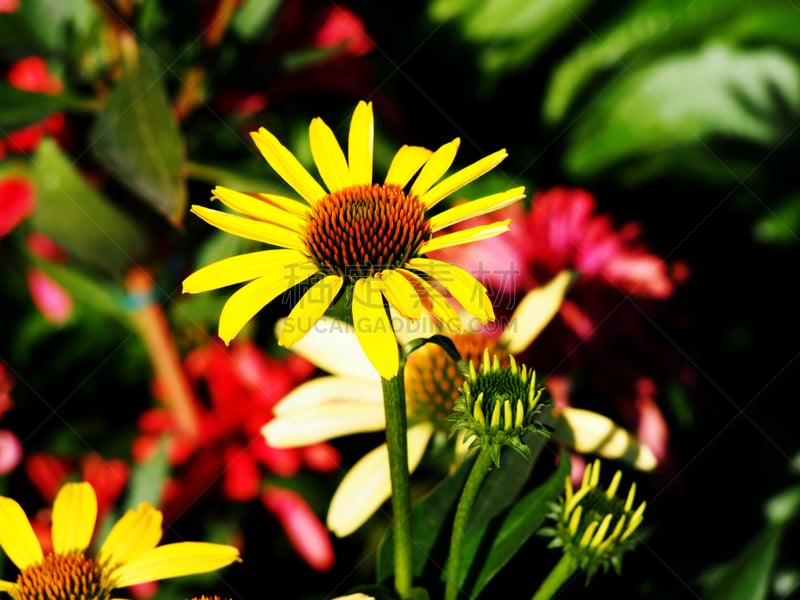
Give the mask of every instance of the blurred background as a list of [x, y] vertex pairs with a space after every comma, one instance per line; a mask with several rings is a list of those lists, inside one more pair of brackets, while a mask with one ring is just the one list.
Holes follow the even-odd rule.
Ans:
[[[794, 409], [799, 343], [800, 184], [797, 177], [800, 136], [800, 4], [791, 0], [646, 0], [604, 3], [587, 0], [436, 0], [388, 3], [299, 0], [209, 0], [177, 3], [155, 0], [0, 0], [0, 493], [18, 499], [46, 540], [49, 506], [61, 482], [79, 477], [92, 481], [109, 521], [140, 500], [156, 501], [166, 514], [165, 539], [201, 539], [241, 544], [245, 561], [219, 574], [133, 589], [137, 598], [180, 598], [205, 590], [230, 598], [260, 598], [288, 585], [292, 599], [332, 598], [374, 578], [375, 552], [389, 519], [380, 513], [354, 535], [338, 540], [323, 530], [327, 502], [348, 467], [383, 438], [369, 433], [292, 451], [268, 448], [257, 434], [277, 401], [298, 383], [319, 375], [314, 366], [276, 346], [272, 325], [289, 307], [276, 300], [227, 349], [216, 340], [217, 318], [230, 290], [183, 297], [180, 281], [199, 266], [258, 246], [218, 232], [187, 212], [192, 203], [207, 205], [213, 185], [281, 193], [281, 184], [252, 145], [248, 132], [266, 126], [315, 173], [307, 140], [309, 119], [321, 115], [343, 142], [357, 100], [374, 102], [376, 173], [382, 175], [401, 144], [435, 147], [460, 136], [457, 168], [504, 147], [510, 155], [498, 169], [464, 190], [464, 198], [525, 184], [526, 208], [513, 214], [511, 245], [520, 276], [504, 283], [484, 274], [501, 313], [562, 267], [582, 272], [560, 313], [525, 358], [549, 379], [554, 398], [606, 414], [636, 432], [661, 459], [655, 473], [632, 473], [647, 504], [645, 540], [623, 563], [623, 573], [574, 580], [559, 597], [578, 598], [601, 592], [627, 598], [799, 598], [798, 526], [800, 447]], [[534, 538], [485, 591], [486, 598], [511, 588], [530, 598], [539, 572], [546, 573], [558, 556]], [[413, 479], [421, 495], [442, 475], [433, 455]], [[497, 249], [477, 243], [463, 258], [465, 269]], [[6, 580], [16, 572], [6, 559], [1, 571]]]

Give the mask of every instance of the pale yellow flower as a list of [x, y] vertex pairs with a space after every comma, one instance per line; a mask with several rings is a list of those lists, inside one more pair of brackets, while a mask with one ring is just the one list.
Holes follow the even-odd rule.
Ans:
[[20, 571], [16, 581], [0, 581], [0, 590], [18, 599], [48, 598], [54, 600], [109, 600], [114, 589], [170, 578], [213, 571], [239, 560], [239, 552], [235, 547], [203, 542], [181, 542], [157, 546], [162, 534], [162, 513], [149, 504], [141, 503], [135, 510], [131, 509], [114, 525], [97, 553], [93, 555], [88, 550], [94, 531], [97, 514], [96, 494], [89, 483], [66, 483], [59, 491], [53, 505], [52, 528], [53, 552], [45, 554], [23, 510], [15, 500], [0, 496], [0, 547]]
[[268, 164], [299, 196], [299, 200], [270, 193], [249, 194], [218, 186], [212, 195], [239, 215], [195, 205], [191, 210], [208, 223], [228, 233], [280, 248], [227, 258], [197, 270], [183, 282], [183, 292], [196, 293], [248, 282], [230, 296], [220, 315], [219, 335], [226, 344], [268, 303], [300, 283], [308, 288], [289, 313], [278, 342], [287, 348], [304, 337], [335, 300], [345, 285], [352, 285], [352, 316], [356, 335], [374, 368], [387, 380], [395, 376], [400, 365], [397, 344], [385, 303], [407, 318], [418, 319], [424, 308], [455, 331], [461, 326], [457, 313], [442, 290], [453, 297], [466, 311], [483, 322], [494, 320], [493, 308], [482, 285], [469, 273], [444, 261], [424, 257], [429, 252], [489, 238], [509, 230], [509, 219], [441, 235], [440, 231], [468, 219], [500, 209], [524, 198], [524, 187], [517, 187], [429, 214], [444, 199], [498, 165], [508, 155], [501, 149], [447, 176], [461, 141], [457, 138], [433, 152], [422, 147], [402, 146], [395, 154], [383, 183], [373, 182], [373, 115], [371, 103], [359, 102], [352, 116], [346, 157], [331, 128], [318, 117], [310, 121], [310, 149], [325, 188], [314, 178], [273, 134], [263, 128], [251, 135]]
[[[310, 381], [297, 387], [275, 406], [275, 417], [261, 429], [267, 441], [273, 447], [302, 446], [350, 434], [379, 431], [385, 428], [380, 377], [362, 351], [352, 327], [326, 317], [302, 340], [293, 347], [295, 351], [331, 374]], [[438, 431], [446, 436], [451, 426], [445, 419], [451, 411], [463, 379], [455, 364], [438, 345], [429, 344], [409, 355], [405, 370], [405, 384], [409, 425], [408, 433], [409, 471], [416, 470], [433, 435]], [[549, 412], [548, 421], [555, 429], [551, 437], [557, 441], [569, 443], [576, 451], [625, 460], [637, 468], [647, 470], [655, 468], [656, 460], [651, 451], [628, 432], [603, 415], [582, 409], [566, 408]], [[382, 444], [360, 459], [344, 477], [332, 499], [327, 518], [328, 527], [338, 536], [346, 536], [358, 529], [390, 497], [387, 445]], [[547, 285], [532, 292], [521, 301], [499, 339], [491, 339], [480, 333], [464, 333], [451, 336], [465, 359], [479, 360], [488, 346], [495, 355], [512, 347], [517, 351], [523, 350], [555, 315], [570, 281], [570, 273], [562, 273]], [[408, 337], [426, 337], [436, 332], [416, 329], [409, 325]]]

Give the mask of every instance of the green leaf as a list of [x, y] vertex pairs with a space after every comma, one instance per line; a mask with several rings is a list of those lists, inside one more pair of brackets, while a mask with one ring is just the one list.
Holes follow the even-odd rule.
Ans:
[[[661, 169], [668, 169], [689, 149], [709, 156], [708, 160], [718, 163], [718, 158], [710, 154], [705, 146], [712, 139], [740, 140], [770, 145], [785, 135], [785, 124], [781, 123], [788, 115], [800, 115], [800, 68], [794, 59], [776, 50], [744, 51], [712, 43], [698, 51], [680, 54], [652, 63], [642, 70], [616, 79], [578, 118], [569, 141], [565, 159], [568, 170], [575, 176], [588, 177], [620, 165], [646, 165], [649, 160], [660, 161]], [[717, 163], [716, 168], [724, 170], [724, 166]]]
[[800, 239], [800, 193], [794, 195], [759, 220], [756, 224], [753, 231], [755, 238], [761, 242], [779, 245], [790, 245], [797, 244]]
[[231, 20], [231, 29], [242, 39], [249, 42], [255, 41], [263, 35], [272, 22], [274, 17], [281, 5], [280, 0], [245, 0], [236, 10]]
[[53, 53], [63, 49], [70, 35], [74, 35], [75, 31], [84, 29], [84, 22], [92, 12], [91, 3], [87, 0], [71, 0], [67, 2], [60, 0], [21, 0], [17, 11], [7, 14], [0, 14], [0, 50], [5, 52], [33, 54]]
[[161, 494], [164, 482], [169, 473], [167, 450], [169, 443], [168, 437], [164, 436], [160, 441], [158, 452], [147, 462], [134, 465], [128, 486], [129, 491], [126, 500], [126, 509], [134, 509], [142, 502], [148, 502], [154, 506], [160, 506]]
[[104, 108], [98, 116], [89, 134], [96, 160], [111, 170], [121, 183], [159, 212], [165, 215], [175, 224], [181, 223], [186, 209], [187, 193], [184, 172], [184, 144], [165, 91], [166, 77], [148, 50], [139, 48], [132, 37], [122, 36], [121, 43], [123, 62], [122, 72]]
[[[417, 579], [421, 576], [437, 544], [442, 542], [449, 534], [450, 517], [474, 461], [474, 456], [464, 460], [454, 473], [443, 481], [424, 497], [413, 505], [411, 517], [411, 535], [414, 542], [412, 549], [412, 573]], [[376, 563], [376, 576], [379, 583], [391, 578], [394, 570], [392, 531], [389, 529], [378, 547]]]
[[[543, 483], [515, 502], [499, 524], [494, 534], [489, 538], [490, 544], [488, 548], [480, 549], [489, 526], [467, 534], [465, 545], [463, 562], [465, 569], [461, 576], [462, 585], [466, 581], [470, 564], [476, 564], [474, 583], [470, 588], [470, 598], [476, 598], [484, 588], [502, 569], [540, 527], [545, 520], [551, 505], [562, 493], [565, 479], [570, 474], [570, 463], [569, 456], [562, 452], [558, 468]], [[482, 560], [476, 562], [476, 556]]]
[[55, 112], [79, 106], [80, 102], [67, 94], [53, 95], [23, 91], [6, 84], [0, 84], [0, 128], [7, 131], [22, 127], [40, 120]]
[[768, 526], [732, 560], [724, 565], [706, 573], [705, 582], [706, 593], [702, 596], [708, 600], [764, 600], [768, 598], [771, 576], [778, 554], [783, 533], [783, 528], [778, 526]]
[[503, 72], [513, 70], [525, 65], [567, 29], [578, 24], [580, 15], [588, 8], [593, 0], [540, 0], [534, 3], [527, 0], [494, 0], [489, 2], [454, 0], [435, 0], [429, 4], [428, 17], [436, 23], [455, 23], [464, 39], [476, 46], [478, 64], [487, 76], [496, 77]]
[[31, 175], [37, 186], [37, 208], [31, 218], [34, 227], [68, 250], [71, 255], [89, 265], [112, 275], [118, 275], [134, 261], [144, 255], [148, 247], [146, 238], [129, 216], [122, 212], [96, 189], [85, 181], [69, 159], [52, 139], [44, 139], [39, 146], [31, 165]]

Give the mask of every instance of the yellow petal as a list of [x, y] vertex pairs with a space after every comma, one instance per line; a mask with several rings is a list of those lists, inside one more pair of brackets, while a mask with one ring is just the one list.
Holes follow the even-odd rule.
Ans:
[[382, 394], [382, 387], [378, 381], [367, 381], [338, 376], [324, 376], [313, 379], [298, 386], [291, 391], [273, 407], [273, 411], [276, 416], [287, 416], [296, 411], [316, 408], [320, 405], [342, 401], [383, 406]]
[[287, 148], [282, 145], [274, 135], [262, 127], [257, 131], [250, 134], [261, 153], [275, 172], [305, 200], [311, 205], [327, 195], [325, 191]]
[[379, 431], [385, 429], [385, 417], [382, 403], [368, 403], [355, 401], [341, 400], [297, 410], [276, 417], [263, 426], [261, 431], [269, 445], [278, 448], [289, 448], [309, 445], [346, 435]]
[[[342, 537], [351, 534], [372, 516], [390, 496], [391, 490], [387, 446], [383, 444], [366, 455], [358, 461], [342, 480], [332, 499], [327, 518], [328, 527], [335, 535]], [[408, 429], [408, 450], [409, 472], [413, 472], [421, 460], [428, 443], [433, 433], [433, 425], [429, 423], [421, 423]]]
[[41, 546], [24, 512], [18, 503], [10, 498], [0, 496], [0, 546], [11, 561], [21, 570], [41, 562], [43, 558]]
[[346, 158], [332, 130], [321, 118], [316, 118], [311, 121], [310, 128], [310, 144], [313, 157], [322, 178], [331, 193], [343, 189], [352, 185], [352, 180]]
[[309, 206], [296, 199], [289, 197], [280, 195], [271, 192], [267, 193], [259, 193], [255, 195], [268, 203], [294, 215], [305, 219], [309, 214], [311, 210]]
[[8, 581], [0, 580], [0, 592], [6, 592], [10, 593], [14, 592], [12, 597], [19, 597], [18, 588], [16, 583]]
[[535, 289], [526, 294], [518, 304], [500, 338], [500, 342], [510, 353], [515, 354], [520, 352], [527, 348], [558, 312], [566, 292], [572, 279], [570, 271], [562, 271], [544, 286]]
[[391, 305], [405, 318], [415, 320], [420, 318], [422, 308], [422, 304], [419, 295], [407, 278], [396, 271], [392, 269], [376, 274], [375, 280], [379, 285], [384, 295]]
[[271, 223], [291, 230], [301, 235], [304, 231], [306, 219], [300, 217], [275, 205], [273, 202], [269, 202], [255, 196], [220, 186], [216, 186], [212, 192], [214, 197], [233, 210], [253, 219]]
[[[307, 335], [292, 346], [292, 351], [302, 356], [327, 372], [348, 377], [380, 383], [380, 377], [361, 347], [354, 329], [348, 324], [336, 319], [328, 317], [322, 317]], [[286, 320], [282, 319], [276, 325], [276, 333], [279, 338]]]
[[494, 319], [494, 313], [492, 305], [484, 286], [468, 272], [447, 262], [432, 259], [416, 258], [408, 261], [408, 266], [421, 271], [440, 283], [461, 305], [465, 310], [485, 323]]
[[317, 271], [316, 266], [311, 263], [299, 265], [292, 273], [286, 274], [282, 273], [266, 275], [247, 284], [232, 294], [224, 306], [220, 318], [218, 335], [227, 344], [235, 337], [249, 320], [265, 306], [275, 298], [292, 287], [314, 275]]
[[432, 155], [434, 153], [426, 148], [418, 146], [412, 146], [404, 145], [396, 153], [391, 163], [385, 180], [385, 184], [390, 185], [395, 185], [404, 188], [410, 180]]
[[74, 551], [83, 552], [89, 545], [93, 534], [97, 516], [97, 501], [95, 492], [92, 486], [86, 482], [68, 483], [61, 487], [56, 497], [53, 505], [52, 526], [52, 534], [53, 548], [57, 554], [67, 554]]
[[436, 232], [449, 226], [471, 218], [498, 210], [510, 205], [524, 198], [524, 185], [502, 192], [471, 201], [461, 203], [433, 216], [429, 220], [432, 232]]
[[418, 251], [419, 254], [424, 254], [445, 248], [467, 244], [496, 236], [509, 231], [510, 218], [505, 220], [485, 225], [477, 226], [462, 230], [438, 236], [421, 244]]
[[360, 344], [371, 363], [384, 379], [390, 379], [398, 374], [399, 362], [399, 351], [398, 344], [384, 305], [384, 301], [379, 285], [370, 279], [364, 278], [355, 281], [352, 304], [353, 324]]
[[98, 553], [98, 560], [113, 565], [123, 565], [140, 555], [155, 548], [162, 536], [162, 513], [150, 504], [143, 502], [135, 509], [129, 509], [115, 524], [110, 531]]
[[428, 302], [427, 309], [435, 319], [439, 321], [440, 326], [452, 332], [460, 332], [464, 328], [460, 317], [450, 302], [437, 290], [422, 278], [410, 271], [402, 269], [397, 270], [407, 277], [421, 290]]
[[372, 184], [373, 148], [374, 126], [372, 104], [360, 100], [353, 114], [349, 131], [348, 148], [348, 157], [351, 177], [353, 184]]
[[286, 248], [306, 251], [306, 246], [302, 236], [296, 232], [278, 225], [232, 214], [193, 204], [191, 211], [208, 223], [221, 230], [236, 236]]
[[175, 577], [207, 572], [219, 569], [239, 560], [239, 550], [231, 546], [201, 542], [181, 542], [157, 547], [140, 555], [121, 567], [117, 572], [117, 578], [114, 587], [123, 587]]
[[420, 201], [429, 209], [454, 192], [495, 167], [507, 156], [507, 152], [503, 149], [483, 158], [460, 170], [445, 179], [426, 192], [420, 197]]
[[249, 281], [268, 274], [272, 275], [276, 272], [289, 274], [295, 270], [298, 265], [308, 263], [308, 257], [296, 250], [290, 249], [278, 249], [253, 252], [226, 258], [201, 268], [190, 275], [183, 282], [183, 293], [199, 293]]
[[562, 409], [554, 409], [552, 413], [555, 430], [550, 434], [553, 440], [572, 446], [578, 453], [592, 453], [605, 458], [622, 460], [638, 469], [648, 471], [657, 467], [657, 459], [647, 446], [639, 443], [634, 436], [605, 416], [588, 410], [567, 407]]
[[452, 164], [455, 158], [460, 142], [459, 137], [437, 149], [428, 160], [412, 186], [409, 194], [413, 196], [421, 197], [445, 174]]
[[343, 284], [343, 278], [338, 275], [327, 275], [317, 282], [301, 297], [286, 319], [278, 341], [281, 346], [288, 347], [306, 335], [327, 310], [339, 292]]

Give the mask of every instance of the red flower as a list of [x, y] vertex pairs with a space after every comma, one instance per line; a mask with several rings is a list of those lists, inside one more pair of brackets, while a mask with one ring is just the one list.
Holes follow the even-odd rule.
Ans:
[[[144, 412], [138, 422], [142, 435], [134, 442], [133, 455], [136, 460], [143, 461], [152, 456], [164, 434], [172, 434], [168, 452], [170, 464], [179, 470], [165, 493], [163, 508], [166, 521], [174, 518], [212, 489], [217, 489], [229, 500], [249, 501], [260, 497], [265, 506], [275, 513], [298, 552], [314, 569], [324, 565], [296, 542], [303, 536], [293, 529], [300, 526], [297, 520], [285, 518], [285, 514], [276, 512], [275, 504], [264, 502], [263, 483], [265, 475], [272, 473], [284, 477], [296, 475], [304, 465], [315, 470], [328, 472], [338, 468], [339, 454], [331, 445], [323, 444], [302, 448], [280, 449], [269, 447], [260, 433], [261, 426], [273, 418], [273, 406], [299, 383], [312, 375], [315, 366], [293, 353], [280, 361], [268, 356], [247, 340], [227, 348], [216, 341], [192, 351], [184, 360], [184, 370], [198, 393], [205, 391], [207, 404], [196, 403], [199, 432], [195, 439], [179, 436], [171, 413], [161, 408]], [[317, 549], [324, 553], [333, 551], [326, 532], [327, 547]], [[314, 512], [302, 501], [308, 516]]]
[[[0, 429], [0, 475], [4, 475], [12, 471], [19, 463], [22, 457], [22, 447], [16, 435], [10, 431], [6, 430]], [[0, 420], [3, 414], [12, 408], [13, 404], [10, 393], [14, 383], [13, 379], [4, 363], [0, 362]]]
[[24, 177], [10, 176], [0, 180], [0, 238], [7, 235], [21, 222], [30, 216], [34, 211], [36, 200], [36, 193], [33, 184]]
[[[52, 95], [60, 93], [63, 88], [61, 81], [50, 72], [46, 62], [41, 58], [33, 56], [21, 59], [13, 63], [6, 75], [7, 81], [14, 87], [21, 90]], [[55, 113], [36, 123], [31, 124], [8, 134], [5, 140], [0, 140], [0, 158], [7, 152], [26, 153], [33, 151], [44, 136], [58, 133], [62, 129], [64, 122], [64, 117], [62, 113]]]

